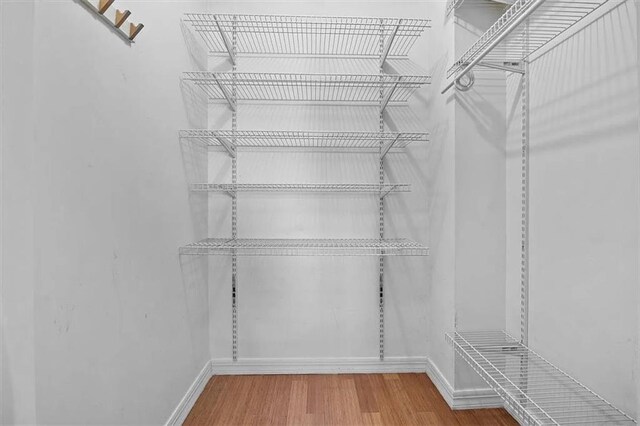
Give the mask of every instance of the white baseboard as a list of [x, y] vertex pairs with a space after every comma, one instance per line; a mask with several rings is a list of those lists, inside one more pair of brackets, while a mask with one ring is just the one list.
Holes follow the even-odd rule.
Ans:
[[269, 374], [329, 374], [352, 373], [398, 373], [425, 372], [427, 357], [389, 357], [382, 361], [377, 358], [361, 357], [363, 358], [261, 358], [243, 359], [233, 362], [229, 359], [212, 359], [212, 373], [218, 375]]
[[167, 421], [165, 426], [182, 425], [207, 383], [212, 376], [211, 362], [208, 361], [193, 382], [180, 402]]
[[427, 374], [452, 410], [458, 410], [488, 408], [502, 408], [504, 405], [502, 399], [490, 388], [454, 390], [454, 389], [434, 363], [428, 358], [426, 365], [426, 370]]

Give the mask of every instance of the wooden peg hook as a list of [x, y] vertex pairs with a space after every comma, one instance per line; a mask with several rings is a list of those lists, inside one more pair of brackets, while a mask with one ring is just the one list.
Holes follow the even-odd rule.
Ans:
[[116, 0], [100, 0], [99, 2], [98, 11], [100, 14], [104, 14], [114, 2]]
[[122, 25], [132, 13], [129, 10], [121, 11], [118, 8], [116, 11], [115, 24], [115, 28], [120, 28]]
[[145, 26], [141, 23], [134, 25], [132, 22], [130, 25], [129, 35], [129, 39], [132, 40], [133, 40], [144, 27]]

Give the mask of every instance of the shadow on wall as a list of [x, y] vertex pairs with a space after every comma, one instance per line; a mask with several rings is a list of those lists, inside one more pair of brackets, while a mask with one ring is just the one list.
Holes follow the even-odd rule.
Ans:
[[[180, 255], [179, 257], [183, 288], [183, 298], [185, 306], [186, 318], [188, 324], [208, 324], [208, 311], [200, 309], [204, 300], [208, 300], [208, 269], [208, 261], [207, 256], [200, 256]], [[191, 354], [198, 354], [197, 346], [201, 344], [201, 337], [193, 335], [194, 327], [189, 327], [190, 336], [189, 340], [192, 346]], [[207, 316], [206, 318], [201, 318], [201, 316]], [[196, 363], [200, 360], [194, 360]]]
[[7, 346], [4, 333], [0, 333], [0, 354], [2, 362], [0, 374], [1, 379], [0, 384], [0, 393], [2, 397], [0, 400], [0, 424], [14, 424], [15, 422], [13, 412], [14, 403], [13, 392], [10, 374], [10, 363], [7, 354], [6, 348]]
[[[182, 155], [184, 171], [188, 185], [195, 183], [207, 183], [208, 150], [207, 145], [199, 141], [180, 138], [180, 146]], [[188, 186], [184, 191], [188, 191], [188, 196], [194, 234], [199, 240], [208, 237], [208, 225], [207, 221], [208, 209], [208, 198], [206, 192], [192, 192]]]
[[[428, 188], [427, 207], [427, 214], [429, 226], [428, 230], [429, 240], [428, 244], [431, 248], [429, 265], [434, 265], [438, 263], [438, 258], [441, 252], [440, 247], [434, 244], [444, 241], [441, 234], [445, 228], [443, 224], [447, 216], [436, 213], [448, 211], [445, 206], [452, 202], [450, 193], [437, 189], [446, 187], [436, 179], [444, 178], [447, 174], [441, 172], [441, 168], [445, 166], [444, 156], [447, 148], [443, 142], [450, 133], [450, 123], [446, 121], [441, 121], [434, 124], [430, 131], [430, 141], [427, 146], [426, 162], [420, 169], [429, 171], [424, 180]], [[440, 96], [440, 87], [446, 80], [446, 72], [449, 59], [446, 55], [435, 62], [431, 71], [432, 79], [432, 84], [427, 98], [432, 99]], [[447, 104], [456, 98], [451, 93], [447, 100]]]
[[208, 52], [204, 49], [194, 33], [190, 30], [188, 25], [183, 21], [181, 21], [181, 28], [185, 43], [192, 65], [195, 67], [194, 70], [203, 71], [207, 71], [208, 57]]
[[[639, 66], [634, 52], [636, 40], [629, 0], [619, 4], [551, 49], [538, 56], [531, 62], [530, 71], [532, 94], [530, 112], [532, 119], [531, 127], [535, 130], [530, 149], [532, 153], [597, 144], [609, 143], [612, 135], [619, 136], [637, 131], [637, 99]], [[513, 150], [507, 154], [513, 157], [519, 156], [521, 152]]]

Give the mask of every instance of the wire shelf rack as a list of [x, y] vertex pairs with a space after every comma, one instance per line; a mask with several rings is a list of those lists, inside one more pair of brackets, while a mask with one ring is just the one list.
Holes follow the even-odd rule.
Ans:
[[417, 19], [343, 17], [293, 16], [259, 15], [203, 14], [188, 13], [183, 19], [202, 39], [211, 54], [229, 54], [229, 40], [234, 30], [236, 34], [236, 54], [265, 55], [336, 56], [355, 56], [380, 57], [379, 44], [381, 35], [388, 45], [388, 55], [392, 57], [406, 56], [415, 42], [430, 25], [430, 20]]
[[348, 150], [362, 150], [380, 152], [382, 147], [382, 153], [398, 151], [413, 143], [429, 142], [429, 133], [367, 132], [321, 132], [299, 131], [242, 131], [208, 130], [193, 129], [180, 131], [179, 138], [197, 141], [208, 146], [217, 147], [224, 147], [233, 155], [237, 148], [250, 149], [270, 149], [274, 148], [293, 149]]
[[235, 194], [239, 192], [296, 192], [337, 193], [373, 193], [385, 196], [390, 193], [405, 192], [410, 192], [410, 184], [356, 184], [352, 183], [348, 184], [219, 184], [197, 183], [191, 185], [191, 190], [195, 192], [222, 192], [231, 194]]
[[249, 256], [425, 256], [429, 254], [429, 249], [416, 242], [405, 239], [237, 239], [210, 238], [180, 248], [180, 254], [187, 255], [228, 255]]
[[503, 331], [485, 331], [483, 332], [457, 332], [447, 335], [447, 339], [453, 346], [455, 350], [500, 396], [504, 401], [505, 407], [522, 425], [561, 425], [584, 424], [632, 425], [636, 422], [630, 417], [527, 347]]
[[[185, 72], [182, 81], [189, 81], [202, 89], [210, 99], [227, 100], [235, 111], [235, 99], [242, 101], [262, 101], [359, 102], [379, 104], [380, 100], [380, 91], [384, 90], [383, 103], [407, 101], [414, 91], [431, 81], [430, 75], [396, 75], [380, 74], [368, 75], [346, 74], [298, 74], [276, 73], [234, 73], [212, 72]], [[236, 98], [232, 99], [231, 94], [235, 86]]]
[[449, 0], [447, 1], [446, 10], [446, 14], [447, 16], [451, 14], [452, 12], [463, 4], [464, 0]]
[[[524, 60], [556, 38], [565, 31], [607, 2], [609, 0], [583, 0], [579, 1], [557, 0], [517, 0], [460, 58], [448, 71], [448, 77], [454, 76], [479, 57], [486, 62], [495, 64], [518, 63]], [[498, 44], [493, 44], [501, 38]], [[527, 19], [521, 19], [527, 15]]]

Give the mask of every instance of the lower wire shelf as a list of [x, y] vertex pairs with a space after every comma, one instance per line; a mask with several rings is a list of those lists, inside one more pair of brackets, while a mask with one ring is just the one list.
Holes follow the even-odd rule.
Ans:
[[456, 352], [471, 366], [504, 401], [505, 407], [518, 422], [525, 425], [566, 425], [583, 424], [632, 425], [636, 422], [623, 412], [524, 345], [503, 331], [485, 331], [481, 332], [455, 332], [447, 335], [447, 339], [453, 346]]
[[429, 255], [429, 249], [416, 242], [405, 239], [239, 239], [209, 238], [184, 246], [180, 248], [180, 255], [225, 255], [252, 256], [425, 256]]
[[334, 192], [339, 193], [374, 193], [383, 196], [393, 192], [410, 192], [410, 184], [216, 184], [198, 183], [196, 184], [191, 184], [191, 190], [195, 192], [222, 192], [232, 194], [239, 192], [313, 192], [330, 193]]

